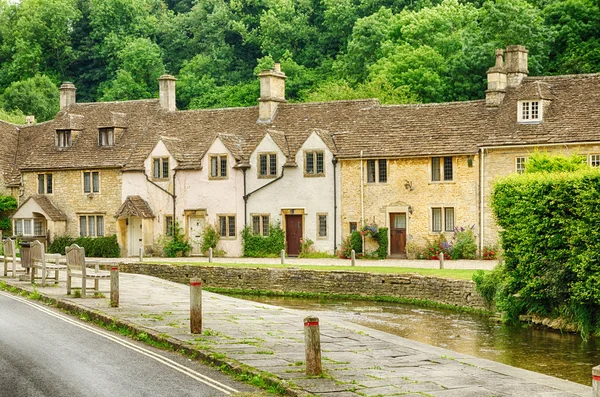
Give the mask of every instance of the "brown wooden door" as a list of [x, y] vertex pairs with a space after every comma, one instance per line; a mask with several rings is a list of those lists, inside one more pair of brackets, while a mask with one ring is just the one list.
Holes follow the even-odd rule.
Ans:
[[287, 254], [290, 256], [297, 256], [300, 251], [300, 240], [302, 237], [302, 215], [286, 215], [286, 232]]
[[405, 249], [406, 245], [406, 213], [390, 213], [390, 255], [401, 255], [406, 253]]

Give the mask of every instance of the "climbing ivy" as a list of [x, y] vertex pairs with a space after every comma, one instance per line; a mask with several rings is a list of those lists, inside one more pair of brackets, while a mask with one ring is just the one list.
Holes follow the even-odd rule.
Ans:
[[285, 239], [284, 232], [279, 224], [275, 225], [270, 225], [268, 237], [253, 233], [251, 227], [245, 227], [242, 232], [243, 254], [244, 257], [276, 257], [280, 255], [281, 250], [285, 249]]

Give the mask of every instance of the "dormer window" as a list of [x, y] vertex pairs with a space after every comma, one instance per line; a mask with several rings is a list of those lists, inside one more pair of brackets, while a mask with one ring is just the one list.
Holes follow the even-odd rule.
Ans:
[[518, 107], [518, 121], [523, 123], [532, 122], [540, 122], [542, 119], [542, 104], [540, 100], [533, 101], [520, 101]]
[[114, 144], [114, 128], [100, 128], [99, 130], [98, 141], [99, 146], [113, 146]]
[[55, 143], [57, 148], [62, 148], [71, 147], [72, 142], [71, 137], [71, 130], [56, 130], [56, 134]]
[[153, 158], [153, 179], [169, 179], [169, 157], [163, 157], [161, 158]]

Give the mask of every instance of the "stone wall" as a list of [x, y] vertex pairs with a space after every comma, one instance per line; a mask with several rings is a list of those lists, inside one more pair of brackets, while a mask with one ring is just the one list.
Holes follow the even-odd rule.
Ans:
[[295, 268], [281, 269], [255, 268], [240, 268], [209, 266], [164, 265], [137, 263], [121, 263], [120, 270], [124, 272], [149, 275], [184, 284], [189, 283], [189, 279], [194, 277], [201, 278], [204, 285], [208, 287], [253, 290], [266, 290], [280, 292], [297, 292], [347, 294], [353, 294], [365, 296], [386, 296], [413, 299], [427, 300], [443, 304], [480, 309], [486, 308], [483, 298], [476, 292], [474, 282], [467, 280], [456, 280], [434, 277], [427, 277], [414, 274], [379, 274], [344, 271], [327, 271], [305, 270]]

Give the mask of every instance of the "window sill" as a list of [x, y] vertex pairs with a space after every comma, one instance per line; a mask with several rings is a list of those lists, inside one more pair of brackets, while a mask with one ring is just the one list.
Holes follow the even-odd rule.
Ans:
[[542, 122], [542, 120], [540, 119], [536, 120], [518, 120], [518, 123], [521, 124], [541, 124]]
[[151, 178], [152, 181], [161, 182], [166, 182], [170, 181], [170, 178], [153, 178], [155, 177]]
[[314, 174], [310, 174], [304, 173], [304, 177], [310, 178], [321, 177], [325, 177], [325, 174], [324, 173]]
[[220, 240], [235, 240], [238, 238], [236, 237], [232, 237], [220, 236]]
[[230, 178], [226, 177], [210, 177], [207, 179], [212, 180], [226, 180]]
[[258, 175], [258, 179], [273, 179], [277, 177], [277, 175]]
[[432, 185], [449, 184], [454, 184], [457, 182], [454, 180], [448, 180], [446, 181], [429, 181], [428, 185], [429, 184]]

